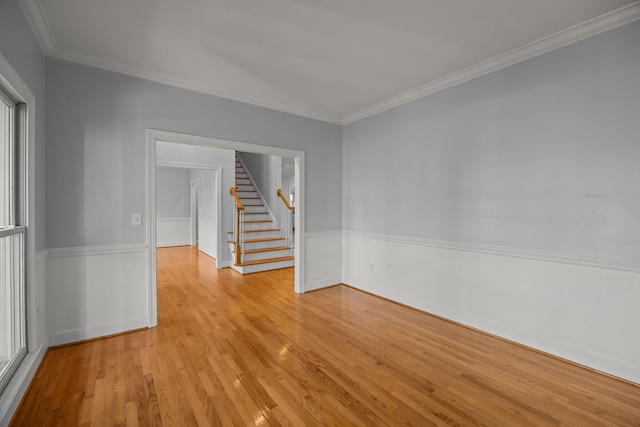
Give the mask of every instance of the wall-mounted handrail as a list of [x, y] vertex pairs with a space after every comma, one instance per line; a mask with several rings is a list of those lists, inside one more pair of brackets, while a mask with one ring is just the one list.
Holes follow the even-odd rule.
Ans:
[[286, 198], [284, 194], [281, 189], [278, 189], [277, 192], [278, 196], [281, 198], [285, 205], [289, 210], [295, 210], [295, 207], [292, 207], [289, 202]]

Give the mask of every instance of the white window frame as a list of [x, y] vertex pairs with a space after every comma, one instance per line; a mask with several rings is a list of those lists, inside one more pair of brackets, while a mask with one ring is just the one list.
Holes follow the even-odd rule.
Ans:
[[6, 175], [9, 191], [11, 196], [10, 203], [2, 208], [9, 211], [8, 217], [0, 218], [0, 264], [3, 268], [0, 272], [0, 283], [4, 282], [8, 287], [0, 288], [0, 296], [6, 306], [11, 308], [5, 312], [0, 312], [0, 327], [2, 336], [6, 341], [0, 343], [0, 368], [0, 394], [3, 392], [16, 372], [27, 353], [26, 298], [26, 276], [25, 272], [26, 260], [26, 176], [26, 117], [27, 113], [26, 106], [8, 93], [0, 81], [0, 100], [10, 108], [8, 133], [9, 146], [0, 147], [4, 151], [0, 157], [4, 164], [0, 172]]

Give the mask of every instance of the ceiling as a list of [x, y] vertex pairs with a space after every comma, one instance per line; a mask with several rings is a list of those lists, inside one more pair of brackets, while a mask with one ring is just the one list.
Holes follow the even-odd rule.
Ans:
[[136, 76], [181, 87], [339, 124], [348, 123], [633, 20], [640, 17], [640, 1], [623, 0], [232, 0], [21, 0], [24, 9], [47, 55]]

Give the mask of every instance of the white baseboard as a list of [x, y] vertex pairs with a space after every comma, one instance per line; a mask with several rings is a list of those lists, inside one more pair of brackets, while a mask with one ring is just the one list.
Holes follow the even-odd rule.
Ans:
[[185, 218], [157, 218], [156, 223], [157, 235], [156, 239], [157, 247], [186, 246], [191, 244], [191, 220], [190, 216]]
[[45, 354], [48, 347], [48, 343], [46, 338], [39, 346], [27, 354], [2, 395], [0, 399], [0, 426], [7, 426], [19, 404]]
[[49, 336], [49, 346], [54, 346], [86, 340], [120, 333], [137, 329], [146, 328], [148, 325], [148, 317], [137, 318], [115, 323], [102, 325], [95, 327], [67, 331]]
[[156, 247], [161, 248], [168, 247], [187, 246], [191, 246], [191, 245], [190, 241], [170, 241], [172, 242], [167, 242], [157, 243]]
[[312, 282], [307, 282], [305, 285], [305, 291], [310, 291], [317, 290], [333, 286], [338, 285], [342, 283], [342, 279], [339, 275], [334, 277]]
[[640, 299], [640, 270], [636, 269], [634, 261], [591, 260], [537, 253], [528, 254], [524, 251], [481, 247], [477, 245], [423, 241], [394, 236], [344, 232], [343, 282], [360, 289], [446, 318], [633, 382], [640, 383], [640, 341], [637, 337], [640, 314], [636, 304]]

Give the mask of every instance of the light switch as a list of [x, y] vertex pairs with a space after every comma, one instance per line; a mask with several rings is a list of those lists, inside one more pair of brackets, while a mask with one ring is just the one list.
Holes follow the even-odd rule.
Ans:
[[142, 223], [141, 217], [141, 213], [133, 213], [132, 216], [132, 225], [135, 226], [140, 226]]

